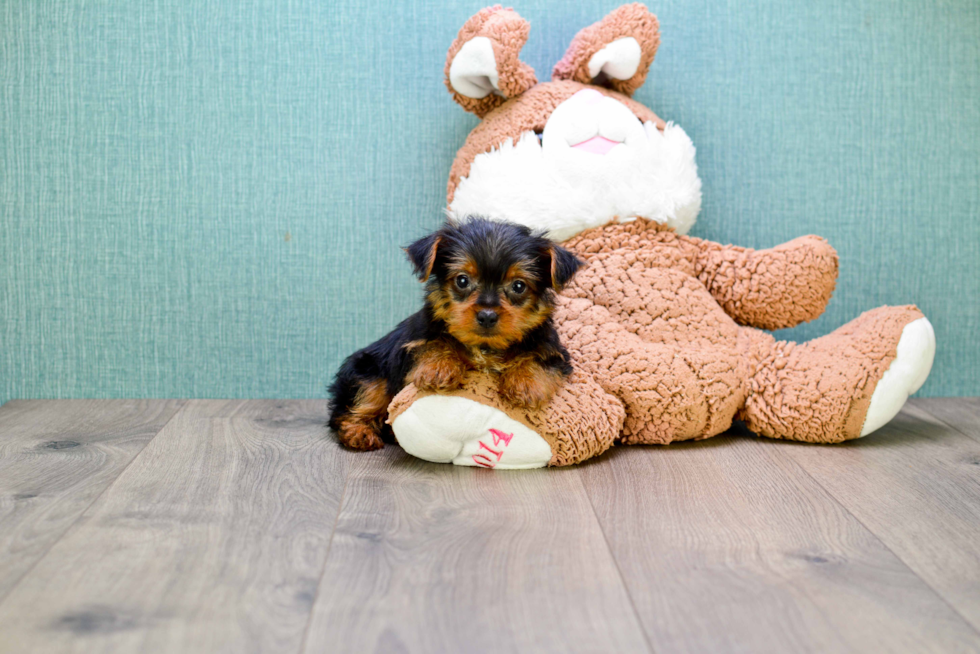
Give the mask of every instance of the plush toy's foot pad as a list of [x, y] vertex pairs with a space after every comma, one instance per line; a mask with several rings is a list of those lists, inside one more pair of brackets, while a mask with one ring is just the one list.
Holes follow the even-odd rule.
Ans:
[[933, 327], [924, 316], [909, 323], [904, 327], [898, 344], [896, 357], [891, 363], [874, 390], [860, 436], [865, 436], [877, 430], [891, 420], [901, 409], [910, 395], [916, 392], [924, 383], [931, 369], [936, 347]]
[[439, 395], [431, 395], [417, 399], [392, 421], [392, 428], [401, 447], [411, 455], [432, 462], [501, 469], [524, 469], [546, 467], [552, 458], [551, 447], [539, 434], [497, 409], [463, 397]]

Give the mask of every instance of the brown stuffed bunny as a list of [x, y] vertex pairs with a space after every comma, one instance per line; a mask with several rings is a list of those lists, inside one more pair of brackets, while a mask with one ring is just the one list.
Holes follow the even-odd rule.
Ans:
[[576, 36], [549, 83], [537, 83], [533, 70], [517, 58], [530, 26], [513, 11], [498, 6], [482, 10], [465, 24], [448, 52], [446, 82], [457, 103], [484, 119], [467, 138], [450, 171], [447, 200], [451, 215], [462, 221], [472, 214], [516, 222], [548, 233], [589, 263], [558, 298], [555, 321], [577, 370], [548, 406], [540, 411], [520, 411], [500, 400], [493, 378], [472, 372], [461, 389], [448, 395], [422, 394], [410, 385], [391, 404], [388, 418], [401, 445], [411, 454], [433, 461], [501, 468], [523, 468], [573, 464], [598, 454], [614, 444], [660, 443], [705, 438], [725, 432], [736, 418], [760, 435], [826, 444], [864, 436], [887, 423], [928, 376], [936, 346], [932, 327], [916, 306], [882, 307], [868, 312], [826, 336], [803, 344], [777, 340], [764, 330], [787, 328], [821, 315], [834, 289], [838, 264], [836, 251], [820, 237], [808, 236], [759, 252], [685, 236], [700, 210], [700, 188], [691, 141], [680, 127], [665, 122], [629, 96], [642, 85], [659, 44], [659, 22], [642, 4], [622, 6]]

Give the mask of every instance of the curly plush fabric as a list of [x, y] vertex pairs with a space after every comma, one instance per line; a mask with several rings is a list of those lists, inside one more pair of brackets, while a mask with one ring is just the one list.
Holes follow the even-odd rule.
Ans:
[[737, 416], [760, 435], [826, 443], [859, 436], [871, 392], [893, 358], [904, 326], [923, 315], [914, 307], [885, 307], [867, 313], [833, 333], [804, 345], [777, 341], [767, 333], [737, 322], [787, 327], [820, 315], [836, 283], [837, 254], [822, 238], [804, 237], [769, 250], [755, 251], [679, 235], [651, 221], [640, 220], [591, 230], [564, 243], [589, 263], [561, 296], [556, 315], [559, 330], [579, 369], [590, 372], [605, 390], [622, 399], [628, 411], [621, 440], [626, 443], [661, 443], [713, 436], [725, 430]]

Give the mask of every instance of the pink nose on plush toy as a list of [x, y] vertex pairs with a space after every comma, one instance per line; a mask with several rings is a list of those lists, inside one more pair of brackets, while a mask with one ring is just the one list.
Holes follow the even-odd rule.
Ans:
[[598, 135], [572, 146], [572, 147], [582, 151], [589, 152], [595, 154], [604, 155], [617, 145], [620, 145], [620, 142], [614, 141]]
[[[598, 135], [570, 146], [579, 150], [595, 154], [604, 155], [621, 143]], [[570, 99], [579, 105], [590, 106], [600, 102], [605, 96], [597, 90], [591, 89], [584, 89], [574, 94]]]

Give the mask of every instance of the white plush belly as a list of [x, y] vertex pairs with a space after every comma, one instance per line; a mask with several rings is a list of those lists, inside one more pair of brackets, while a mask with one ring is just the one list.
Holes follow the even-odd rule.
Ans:
[[614, 220], [625, 221], [641, 217], [668, 224], [680, 233], [686, 233], [694, 223], [701, 205], [701, 185], [695, 160], [695, 148], [682, 128], [669, 123], [662, 133], [651, 123], [641, 124], [624, 105], [606, 96], [602, 101], [576, 100], [577, 94], [556, 109], [548, 121], [540, 142], [535, 132], [525, 132], [515, 145], [509, 140], [493, 151], [476, 156], [467, 177], [460, 181], [449, 210], [459, 219], [474, 215], [515, 222], [546, 232], [558, 242]]

